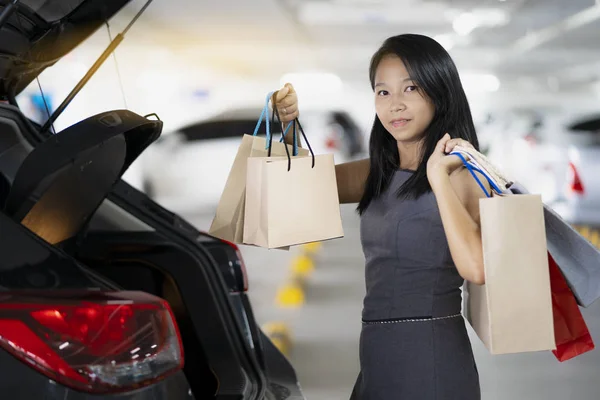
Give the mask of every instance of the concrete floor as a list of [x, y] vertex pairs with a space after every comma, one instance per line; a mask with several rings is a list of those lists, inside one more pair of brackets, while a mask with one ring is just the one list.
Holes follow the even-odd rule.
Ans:
[[[358, 340], [361, 327], [360, 315], [364, 293], [364, 261], [359, 239], [359, 220], [352, 207], [342, 207], [346, 238], [325, 243], [317, 258], [317, 266], [306, 290], [306, 304], [298, 310], [284, 310], [277, 308], [274, 301], [277, 288], [284, 282], [289, 272], [289, 263], [294, 252], [274, 251], [248, 247], [242, 248], [249, 274], [250, 294], [258, 321], [262, 324], [271, 321], [284, 321], [291, 327], [294, 343], [290, 358], [296, 369], [307, 399], [312, 400], [348, 400], [358, 371]], [[594, 351], [564, 363], [559, 363], [550, 352], [499, 356], [491, 356], [471, 330], [471, 337], [481, 379], [483, 400], [600, 400], [600, 351]], [[600, 337], [600, 302], [583, 311], [593, 337]], [[210, 216], [195, 216], [192, 221], [201, 229], [206, 229], [210, 222]]]

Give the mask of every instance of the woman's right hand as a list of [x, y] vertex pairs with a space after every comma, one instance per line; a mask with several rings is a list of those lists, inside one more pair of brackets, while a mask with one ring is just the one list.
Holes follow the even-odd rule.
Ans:
[[295, 90], [291, 83], [286, 83], [280, 90], [276, 92], [274, 96], [275, 100], [274, 102], [276, 106], [282, 123], [287, 123], [296, 119], [299, 115], [298, 102], [298, 98]]

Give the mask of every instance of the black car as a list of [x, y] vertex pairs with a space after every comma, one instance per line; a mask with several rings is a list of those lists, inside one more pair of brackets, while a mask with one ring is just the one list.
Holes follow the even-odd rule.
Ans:
[[26, 118], [14, 98], [38, 75], [88, 37], [127, 4], [129, 0], [3, 0], [0, 12], [0, 95], [8, 104], [0, 102], [0, 372], [0, 391], [5, 399], [155, 399], [303, 399], [293, 368], [257, 326], [247, 294], [247, 283], [243, 261], [236, 246], [198, 231], [185, 220], [168, 211], [120, 179], [129, 166], [162, 133], [162, 122], [155, 116], [141, 116], [127, 110], [112, 110], [90, 117], [56, 134]]

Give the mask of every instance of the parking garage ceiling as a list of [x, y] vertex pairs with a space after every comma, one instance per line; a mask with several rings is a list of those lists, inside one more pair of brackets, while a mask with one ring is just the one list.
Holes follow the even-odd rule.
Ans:
[[[405, 32], [423, 33], [435, 37], [447, 47], [461, 69], [494, 73], [504, 81], [533, 83], [558, 88], [587, 85], [600, 79], [600, 7], [594, 0], [289, 0], [221, 0], [217, 1], [175, 0], [153, 2], [139, 28], [149, 40], [175, 49], [188, 57], [191, 62], [217, 62], [221, 65], [245, 65], [247, 70], [277, 73], [294, 68], [309, 68], [329, 71], [349, 80], [365, 79], [370, 55], [386, 37]], [[137, 0], [129, 8], [132, 12], [141, 2]]]

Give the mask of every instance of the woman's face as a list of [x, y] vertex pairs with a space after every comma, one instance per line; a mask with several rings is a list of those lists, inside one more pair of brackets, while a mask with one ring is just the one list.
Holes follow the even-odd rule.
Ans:
[[417, 142], [422, 139], [425, 131], [433, 119], [435, 110], [433, 105], [422, 91], [416, 86], [416, 82], [412, 81], [402, 60], [393, 54], [383, 57], [376, 70], [374, 85], [376, 112], [379, 119], [388, 132], [399, 142]]

